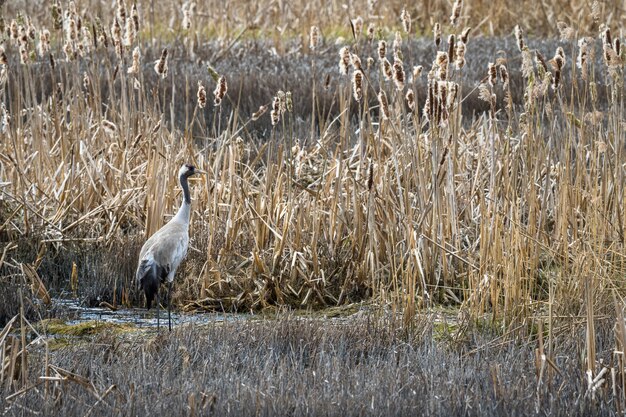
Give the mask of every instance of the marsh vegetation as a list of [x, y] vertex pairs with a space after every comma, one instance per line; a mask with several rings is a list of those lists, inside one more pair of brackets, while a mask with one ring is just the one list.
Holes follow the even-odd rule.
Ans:
[[[626, 264], [625, 160], [623, 9], [611, 2], [538, 1], [534, 7], [508, 0], [490, 2], [426, 1], [414, 6], [396, 1], [189, 2], [117, 1], [114, 8], [99, 0], [38, 3], [10, 0], [0, 5], [0, 318], [0, 365], [3, 405], [11, 414], [146, 414], [174, 404], [181, 414], [469, 414], [621, 414], [626, 406], [624, 358], [626, 331], [623, 316]], [[190, 184], [193, 202], [190, 254], [177, 273], [172, 302], [180, 312], [272, 312], [273, 321], [182, 326], [170, 334], [105, 330], [51, 346], [44, 320], [63, 318], [63, 312], [51, 306], [53, 297], [73, 297], [88, 306], [128, 309], [142, 305], [133, 280], [139, 248], [176, 210], [180, 200], [176, 171], [186, 161], [210, 173]], [[348, 326], [326, 320], [290, 318], [289, 310], [321, 311], [364, 303], [379, 307], [350, 317]], [[455, 313], [441, 329], [437, 317], [442, 308]]]

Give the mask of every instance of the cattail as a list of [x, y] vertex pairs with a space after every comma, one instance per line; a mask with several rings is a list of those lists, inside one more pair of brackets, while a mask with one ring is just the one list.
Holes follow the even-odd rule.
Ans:
[[67, 39], [69, 41], [75, 41], [77, 38], [77, 29], [76, 22], [74, 18], [70, 18], [68, 22]]
[[394, 57], [401, 57], [401, 53], [402, 39], [401, 33], [398, 31], [396, 31], [394, 39], [393, 46]]
[[251, 117], [251, 118], [253, 121], [258, 120], [261, 116], [267, 112], [268, 108], [268, 106], [266, 105], [261, 105], [257, 111], [258, 112], [253, 113]]
[[393, 73], [392, 66], [386, 57], [381, 62], [381, 66], [382, 70], [385, 80], [389, 80], [393, 77]]
[[320, 31], [318, 26], [311, 26], [310, 31], [310, 49], [313, 50], [317, 49], [320, 43]]
[[613, 48], [616, 54], [619, 56], [621, 55], [621, 45], [620, 38], [615, 38], [613, 44]]
[[378, 44], [378, 56], [380, 60], [384, 60], [386, 57], [386, 51], [387, 45], [386, 41], [382, 40], [380, 40]]
[[201, 81], [198, 81], [198, 85], [197, 98], [198, 107], [202, 109], [205, 108], [207, 101], [206, 90]]
[[349, 48], [344, 46], [340, 49], [339, 53], [340, 57], [339, 65], [340, 73], [344, 75], [347, 75], [351, 59], [351, 56]]
[[503, 89], [508, 89], [509, 85], [509, 78], [508, 71], [505, 65], [501, 64], [499, 67], [500, 71], [500, 75], [503, 85]]
[[133, 3], [132, 7], [131, 8], [131, 14], [130, 14], [133, 24], [135, 34], [139, 34], [139, 17], [136, 3]]
[[168, 70], [168, 65], [167, 60], [168, 54], [167, 49], [163, 49], [160, 59], [156, 61], [155, 66], [154, 68], [156, 73], [162, 78], [168, 77], [167, 76]]
[[437, 48], [438, 48], [441, 42], [441, 31], [440, 24], [437, 22], [436, 22], [433, 27], [433, 31], [434, 41]]
[[411, 29], [411, 17], [409, 13], [406, 9], [403, 8], [400, 16], [402, 25], [404, 30], [406, 34], [410, 33]]
[[43, 57], [49, 52], [50, 48], [50, 32], [46, 29], [44, 29], [39, 32], [39, 37], [38, 52], [41, 58], [42, 57]]
[[363, 24], [363, 20], [361, 16], [359, 16], [353, 21], [353, 25], [355, 33], [356, 38], [359, 38], [362, 32]]
[[126, 21], [126, 8], [123, 0], [117, 0], [117, 16], [119, 19], [122, 25], [125, 25]]
[[535, 61], [537, 65], [537, 67], [542, 69], [543, 73], [549, 72], [548, 71], [548, 69], [547, 64], [545, 58], [541, 53], [539, 50], [535, 50]]
[[62, 29], [63, 25], [63, 15], [60, 4], [59, 4], [58, 0], [52, 4], [51, 13], [51, 15], [53, 23], [53, 29], [57, 30]]
[[380, 90], [379, 95], [378, 93], [378, 98], [380, 109], [380, 114], [383, 120], [388, 120], [390, 117], [388, 102], [386, 94], [384, 90]]
[[448, 54], [438, 50], [436, 59], [437, 73], [439, 80], [444, 81], [447, 79], [447, 73], [449, 61], [448, 60]]
[[216, 107], [221, 105], [221, 103], [227, 92], [227, 82], [225, 77], [221, 76], [219, 79], [215, 89], [213, 93], [214, 95], [214, 104]]
[[22, 64], [27, 64], [30, 62], [30, 58], [26, 44], [23, 43], [19, 46], [20, 60]]
[[407, 104], [407, 105], [412, 112], [415, 111], [416, 105], [414, 93], [412, 89], [409, 89], [405, 97]]
[[454, 62], [455, 60], [455, 39], [456, 39], [454, 34], [450, 34], [448, 38], [448, 58], [449, 62]]
[[122, 32], [121, 28], [120, 23], [117, 18], [114, 18], [113, 26], [112, 27], [111, 32], [113, 43], [115, 47], [117, 53], [121, 56], [122, 54]]
[[412, 75], [413, 79], [413, 82], [416, 82], [419, 78], [421, 75], [423, 69], [424, 68], [420, 65], [413, 67]]
[[130, 74], [135, 74], [139, 73], [140, 67], [140, 49], [138, 46], [134, 48], [132, 55], [132, 66], [126, 71]]
[[558, 89], [560, 85], [561, 75], [561, 71], [560, 69], [556, 69], [553, 76], [552, 81], [552, 89], [556, 91]]
[[452, 12], [450, 17], [451, 25], [456, 27], [456, 23], [460, 14], [462, 6], [462, 0], [455, 0], [455, 1], [453, 5]]
[[469, 33], [471, 32], [471, 27], [466, 27], [462, 32], [459, 38], [459, 40], [465, 44], [467, 44], [468, 40]]
[[373, 41], [375, 34], [375, 25], [372, 23], [371, 22], [368, 26], [367, 31], [367, 37], [369, 41]]
[[497, 77], [497, 71], [496, 66], [491, 61], [488, 65], [488, 81], [489, 85], [493, 87], [496, 85]]
[[456, 49], [455, 53], [456, 57], [455, 61], [456, 67], [459, 70], [463, 68], [466, 62], [465, 59], [466, 45], [463, 41], [459, 41], [456, 45]]
[[135, 26], [133, 19], [127, 19], [125, 27], [124, 46], [128, 47], [132, 46], [134, 42], [136, 37]]
[[518, 47], [521, 52], [523, 50], [525, 46], [523, 36], [523, 32], [519, 25], [515, 25], [514, 32]]
[[19, 36], [18, 24], [17, 23], [15, 20], [12, 20], [10, 24], [10, 36], [13, 40], [17, 40]]
[[368, 57], [367, 60], [367, 68], [368, 70], [373, 67], [373, 66], [375, 62], [374, 58], [370, 57]]
[[362, 65], [361, 60], [356, 54], [351, 54], [351, 63], [354, 69], [359, 70], [361, 70], [362, 69]]
[[403, 65], [401, 60], [395, 57], [393, 67], [393, 79], [395, 84], [398, 91], [402, 91], [404, 89], [405, 75]]
[[280, 106], [280, 100], [276, 95], [273, 99], [272, 105], [272, 109], [270, 113], [271, 121], [272, 125], [274, 126], [278, 124], [280, 120], [280, 113], [281, 115]]
[[0, 50], [0, 65], [8, 65], [8, 61], [7, 56], [5, 52], [1, 47]]
[[287, 110], [287, 102], [286, 97], [287, 97], [285, 92], [281, 90], [278, 90], [276, 96], [279, 101], [279, 108], [281, 115], [285, 113]]
[[75, 57], [74, 50], [71, 43], [68, 41], [66, 41], [63, 46], [63, 51], [65, 55], [67, 61], [71, 61]]
[[353, 73], [353, 77], [352, 81], [353, 87], [353, 94], [356, 101], [359, 102], [362, 98], [362, 90], [363, 72], [359, 69], [355, 69]]
[[560, 21], [558, 22], [557, 23], [557, 27], [560, 33], [560, 40], [565, 42], [570, 41], [575, 38], [575, 30], [567, 25], [565, 22]]
[[552, 66], [555, 70], [561, 71], [563, 68], [565, 64], [565, 59], [564, 55], [563, 50], [561, 47], [557, 48], [554, 58], [550, 61], [550, 62]]
[[285, 94], [285, 105], [288, 112], [292, 112], [293, 110], [293, 106], [292, 95], [291, 91], [287, 91]]

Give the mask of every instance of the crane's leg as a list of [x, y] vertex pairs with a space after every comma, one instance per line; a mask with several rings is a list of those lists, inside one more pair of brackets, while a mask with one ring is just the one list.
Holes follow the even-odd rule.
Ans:
[[167, 306], [168, 310], [168, 319], [169, 331], [173, 330], [172, 329], [171, 320], [171, 294], [172, 282], [170, 281], [168, 281], [168, 302]]
[[158, 289], [157, 290], [157, 301], [156, 305], [157, 309], [157, 330], [160, 331], [160, 297]]

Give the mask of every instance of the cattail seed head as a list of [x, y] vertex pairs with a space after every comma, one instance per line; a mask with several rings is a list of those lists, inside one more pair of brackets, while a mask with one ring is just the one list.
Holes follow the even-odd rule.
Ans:
[[112, 27], [111, 32], [113, 43], [115, 47], [117, 53], [121, 56], [122, 54], [122, 32], [120, 24], [118, 18], [114, 18], [113, 26]]
[[216, 107], [221, 105], [221, 103], [227, 92], [227, 82], [225, 77], [221, 76], [218, 81], [215, 89], [213, 93], [214, 95], [214, 104]]
[[548, 72], [548, 69], [547, 64], [545, 58], [539, 50], [535, 50], [535, 62], [537, 65], [538, 69], [540, 69], [540, 71], [544, 73]]
[[560, 69], [556, 69], [553, 76], [552, 81], [552, 89], [556, 91], [560, 86], [561, 76], [561, 71]]
[[456, 39], [454, 34], [450, 34], [448, 38], [448, 59], [450, 63], [454, 62], [455, 60], [455, 39]]
[[519, 25], [515, 25], [514, 32], [518, 47], [518, 48], [521, 52], [524, 49], [525, 45], [523, 37], [523, 31]]
[[140, 67], [140, 60], [141, 52], [140, 54], [140, 49], [138, 46], [134, 48], [132, 55], [132, 66], [126, 71], [130, 74], [135, 74], [139, 73]]
[[42, 57], [43, 57], [49, 52], [50, 48], [50, 32], [46, 29], [44, 29], [39, 32], [39, 37], [38, 52], [41, 58]]
[[0, 50], [0, 65], [8, 65], [8, 61], [7, 56], [5, 52], [1, 47]]
[[433, 27], [433, 31], [434, 41], [437, 48], [438, 48], [441, 42], [441, 28], [439, 23], [437, 22], [436, 22]]
[[53, 29], [58, 30], [62, 28], [63, 26], [63, 15], [61, 7], [58, 1], [58, 0], [53, 3], [51, 10], [51, 15], [53, 23]]
[[453, 5], [452, 12], [450, 18], [451, 24], [452, 26], [456, 26], [457, 21], [461, 11], [462, 5], [462, 0], [455, 0], [454, 4]]
[[386, 41], [382, 40], [380, 40], [378, 44], [378, 56], [380, 60], [384, 60], [386, 56], [386, 51], [387, 45]]
[[126, 7], [123, 0], [117, 0], [117, 16], [123, 26], [126, 24]]
[[18, 26], [17, 22], [13, 19], [10, 24], [10, 30], [9, 28], [10, 33], [10, 37], [14, 40], [17, 40], [19, 36]]
[[424, 68], [420, 65], [413, 67], [412, 75], [413, 79], [413, 82], [416, 82], [420, 77], [423, 69]]
[[449, 61], [448, 60], [448, 55], [446, 52], [438, 51], [435, 64], [437, 68], [437, 75], [440, 81], [445, 81], [447, 78], [447, 74]]
[[588, 72], [587, 64], [588, 58], [588, 54], [589, 42], [588, 38], [582, 38], [578, 40], [579, 53], [577, 59], [577, 66], [581, 71], [581, 77], [583, 80], [587, 80]]
[[603, 30], [602, 35], [602, 39], [605, 44], [612, 45], [612, 40], [610, 28], [608, 26]]
[[406, 34], [410, 33], [411, 29], [411, 18], [410, 14], [407, 10], [403, 8], [400, 17], [402, 25], [404, 30]]
[[185, 30], [189, 30], [191, 27], [191, 12], [188, 3], [184, 3], [182, 7], [183, 18], [182, 23], [182, 29]]
[[275, 96], [273, 99], [272, 105], [272, 109], [270, 113], [271, 120], [272, 126], [274, 126], [278, 124], [280, 120], [281, 109], [280, 101], [279, 97]]
[[321, 40], [320, 31], [318, 26], [311, 26], [310, 31], [310, 50], [314, 50], [318, 48]]
[[468, 40], [469, 34], [471, 31], [471, 27], [466, 27], [462, 32], [459, 38], [459, 40], [465, 44], [467, 44]]
[[497, 71], [496, 67], [494, 63], [490, 62], [488, 65], [488, 81], [489, 85], [493, 87], [496, 85], [497, 77]]
[[257, 111], [258, 112], [253, 113], [251, 117], [251, 118], [253, 121], [258, 120], [261, 116], [267, 112], [268, 108], [268, 106], [266, 105], [261, 105]]
[[394, 39], [393, 46], [394, 57], [396, 57], [401, 56], [402, 38], [400, 31], [396, 31]]
[[354, 99], [358, 102], [360, 102], [362, 98], [362, 92], [363, 72], [359, 69], [355, 69], [353, 73], [353, 77], [352, 81], [353, 87], [353, 93]]
[[509, 85], [509, 78], [508, 71], [505, 65], [501, 64], [499, 67], [500, 71], [500, 75], [503, 85], [503, 89], [508, 89]]
[[135, 25], [132, 19], [127, 19], [125, 27], [124, 44], [124, 46], [129, 47], [131, 47], [135, 41], [136, 36]]
[[361, 60], [356, 54], [351, 54], [351, 63], [354, 69], [359, 70], [361, 70], [362, 69], [362, 65]]
[[351, 54], [349, 48], [344, 46], [340, 49], [339, 53], [340, 57], [339, 64], [340, 73], [343, 75], [347, 75], [351, 59]]
[[403, 64], [401, 60], [395, 57], [393, 67], [393, 79], [395, 84], [398, 91], [402, 91], [404, 88], [405, 77], [405, 73], [403, 68]]
[[163, 49], [162, 52], [160, 59], [156, 61], [155, 66], [154, 68], [156, 73], [162, 78], [163, 78], [167, 77], [168, 69], [168, 64], [167, 60], [168, 56], [168, 52], [167, 49]]
[[455, 54], [456, 55], [455, 60], [456, 68], [460, 70], [461, 69], [463, 68], [466, 62], [465, 57], [466, 48], [466, 44], [463, 41], [459, 40], [456, 45], [456, 49]]
[[393, 70], [391, 65], [387, 58], [384, 58], [381, 62], [381, 67], [385, 80], [390, 80], [393, 76]]
[[361, 16], [358, 16], [357, 18], [352, 21], [355, 33], [356, 38], [359, 38], [362, 32], [363, 26], [363, 20]]
[[197, 98], [198, 107], [202, 109], [206, 107], [207, 99], [206, 90], [201, 81], [198, 81], [198, 85]]
[[415, 96], [413, 90], [409, 89], [405, 97], [407, 104], [407, 105], [412, 112], [414, 112], [416, 108]]
[[390, 118], [390, 114], [387, 97], [385, 92], [383, 91], [385, 90], [380, 90], [379, 95], [378, 93], [378, 98], [380, 109], [380, 113], [381, 117], [383, 120], [387, 120]]
[[140, 29], [139, 24], [139, 18], [138, 11], [136, 3], [133, 3], [132, 7], [131, 8], [131, 13], [130, 15], [133, 22], [134, 30], [135, 33], [138, 34]]

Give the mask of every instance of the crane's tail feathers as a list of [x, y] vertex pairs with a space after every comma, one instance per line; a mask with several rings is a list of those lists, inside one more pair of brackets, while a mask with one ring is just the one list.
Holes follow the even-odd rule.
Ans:
[[148, 259], [144, 259], [139, 264], [136, 275], [137, 284], [140, 290], [144, 291], [146, 299], [146, 309], [149, 309], [153, 300], [158, 292], [159, 283], [158, 268], [154, 262]]

